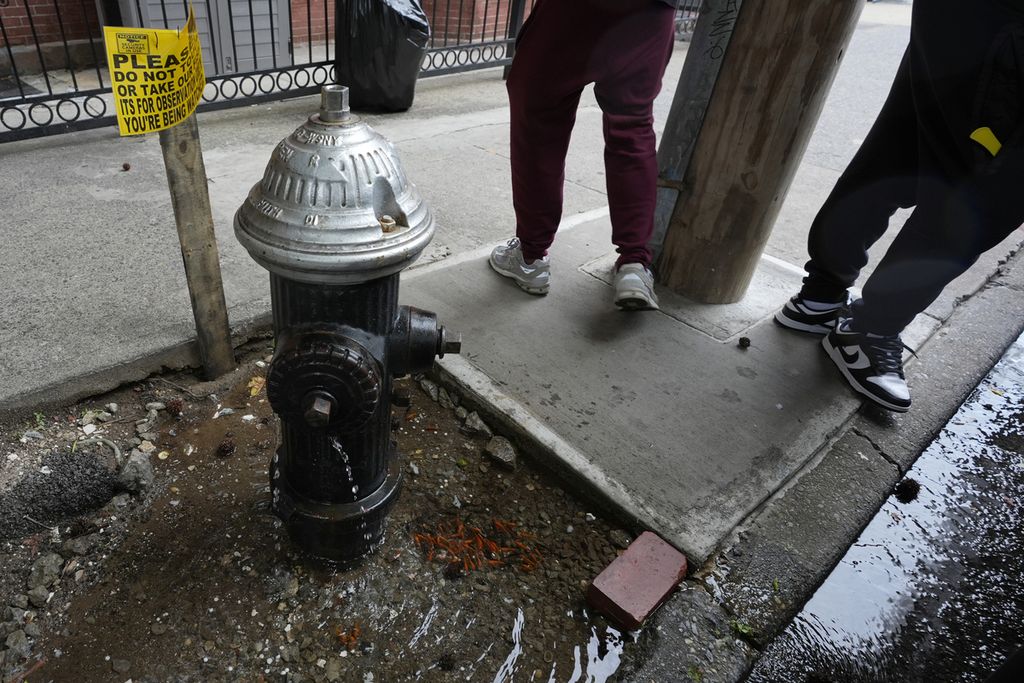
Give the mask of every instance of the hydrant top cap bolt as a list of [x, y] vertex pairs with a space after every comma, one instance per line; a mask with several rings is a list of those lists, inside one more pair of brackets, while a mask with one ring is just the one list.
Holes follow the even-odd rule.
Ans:
[[349, 96], [349, 90], [346, 86], [336, 85], [327, 85], [322, 88], [321, 99], [321, 107], [319, 115], [320, 121], [334, 123], [344, 121], [350, 117]]

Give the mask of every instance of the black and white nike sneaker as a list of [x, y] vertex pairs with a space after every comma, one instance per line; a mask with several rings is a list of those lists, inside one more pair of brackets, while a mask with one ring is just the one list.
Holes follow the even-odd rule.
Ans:
[[836, 320], [848, 305], [849, 301], [834, 304], [831, 308], [822, 309], [817, 306], [813, 307], [809, 306], [804, 298], [797, 294], [790, 299], [783, 308], [777, 312], [774, 319], [777, 324], [790, 329], [815, 334], [828, 334], [835, 328]]
[[855, 332], [850, 329], [850, 318], [840, 318], [835, 329], [822, 340], [822, 346], [853, 389], [883, 408], [896, 412], [907, 412], [912, 404], [903, 369], [902, 356], [904, 346], [899, 336], [877, 336]]

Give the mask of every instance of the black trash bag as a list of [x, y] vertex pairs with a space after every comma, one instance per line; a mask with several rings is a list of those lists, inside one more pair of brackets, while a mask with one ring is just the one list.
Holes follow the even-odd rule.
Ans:
[[430, 36], [430, 25], [419, 0], [336, 0], [337, 19], [336, 28], [336, 83], [349, 87], [352, 108], [380, 111], [406, 111], [413, 103], [416, 82]]

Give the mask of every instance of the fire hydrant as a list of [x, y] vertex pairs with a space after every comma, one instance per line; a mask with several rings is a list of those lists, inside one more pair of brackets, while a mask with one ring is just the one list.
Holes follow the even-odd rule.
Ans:
[[254, 260], [269, 270], [276, 349], [267, 373], [267, 396], [280, 421], [280, 443], [270, 465], [272, 508], [299, 547], [318, 557], [349, 565], [382, 543], [386, 515], [398, 496], [402, 480], [401, 459], [391, 432], [392, 377], [429, 370], [435, 357], [460, 351], [460, 339], [449, 336], [432, 313], [398, 305], [399, 272], [413, 262], [431, 240], [436, 225], [429, 208], [408, 180], [392, 144], [349, 111], [347, 87], [324, 86], [321, 110], [276, 147], [261, 181], [255, 185], [233, 219], [236, 236]]

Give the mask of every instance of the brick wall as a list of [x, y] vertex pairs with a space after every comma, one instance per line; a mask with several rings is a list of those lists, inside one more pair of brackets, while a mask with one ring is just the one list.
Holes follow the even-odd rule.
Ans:
[[[98, 38], [101, 34], [94, 3], [90, 1], [73, 0], [0, 0], [0, 20], [11, 46], [30, 45], [34, 43], [31, 26], [33, 22], [39, 43], [44, 44], [62, 41], [61, 22], [63, 25], [64, 37], [69, 41], [87, 38], [91, 35]], [[3, 34], [0, 34], [0, 46], [4, 46]]]
[[[424, 10], [432, 26], [434, 45], [453, 45], [462, 43], [501, 40], [506, 37], [511, 0], [422, 0]], [[528, 16], [532, 1], [526, 0], [526, 15]]]
[[[94, 3], [90, 0], [0, 0], [0, 18], [12, 46], [33, 44], [33, 39], [29, 19], [30, 14], [40, 43], [58, 42], [62, 40], [58, 12], [62, 22], [66, 39], [70, 41], [101, 35]], [[422, 0], [423, 7], [432, 27], [435, 44], [471, 42], [504, 38], [507, 30], [507, 18], [511, 0]], [[291, 0], [292, 18], [293, 43], [320, 42], [334, 39], [334, 0]], [[532, 2], [527, 0], [527, 13]], [[5, 45], [0, 34], [0, 46]]]
[[[433, 32], [435, 45], [501, 40], [505, 37], [507, 30], [507, 19], [511, 0], [421, 0]], [[305, 43], [311, 39], [315, 42], [321, 42], [327, 39], [334, 40], [334, 0], [291, 0], [293, 40], [295, 44]], [[533, 1], [527, 0], [527, 14]], [[325, 4], [328, 11], [325, 19]]]
[[292, 32], [293, 44], [308, 43], [310, 39], [314, 42], [334, 41], [335, 13], [334, 0], [291, 0], [292, 24]]

